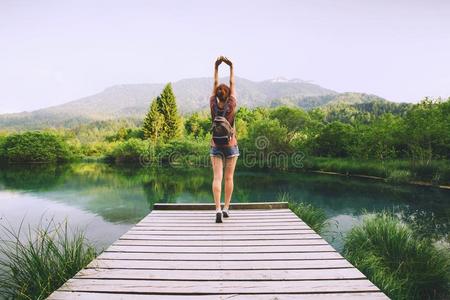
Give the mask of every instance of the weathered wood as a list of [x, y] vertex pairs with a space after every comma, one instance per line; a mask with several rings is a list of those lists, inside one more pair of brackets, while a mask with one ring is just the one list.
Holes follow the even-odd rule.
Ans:
[[[155, 221], [178, 220], [182, 221], [189, 220], [196, 220], [211, 219], [211, 217], [215, 217], [215, 212], [209, 215], [201, 216], [190, 215], [186, 216], [184, 215], [168, 216], [150, 215], [144, 218], [141, 222], [150, 221], [150, 222]], [[278, 214], [274, 215], [270, 215], [264, 216], [264, 220], [278, 219], [283, 220], [294, 220], [298, 222], [298, 218], [293, 214]], [[258, 220], [262, 219], [262, 216], [255, 215], [251, 216], [247, 215], [243, 216], [237, 215], [233, 215], [234, 218], [231, 220]]]
[[256, 270], [169, 270], [149, 269], [145, 270], [109, 269], [86, 269], [79, 272], [74, 278], [89, 279], [111, 279], [154, 280], [202, 280], [206, 281], [215, 280], [246, 281], [251, 280], [324, 280], [347, 279], [364, 279], [366, 278], [359, 270], [352, 268], [346, 269], [328, 269], [326, 273], [321, 270], [273, 270], [267, 273]]
[[[212, 206], [211, 209], [198, 210], [194, 209], [190, 210], [186, 209], [180, 210], [152, 210], [149, 214], [156, 215], [154, 214], [166, 215], [170, 215], [177, 214], [181, 215], [190, 214], [195, 214], [199, 215], [204, 214], [209, 214], [216, 211], [215, 207]], [[278, 208], [276, 209], [230, 209], [231, 212], [239, 214], [256, 214], [267, 213], [271, 214], [290, 213], [293, 211], [288, 208]]]
[[[201, 234], [207, 236], [215, 236], [219, 235], [226, 236], [233, 236], [237, 234], [246, 235], [244, 234], [251, 235], [262, 235], [266, 236], [273, 235], [285, 235], [300, 234], [307, 233], [305, 234], [314, 233], [314, 231], [310, 229], [302, 229], [300, 230], [234, 230], [220, 231], [220, 230], [201, 232], [192, 232], [194, 231], [183, 232], [182, 234], [186, 236], [193, 236]], [[155, 236], [160, 235], [165, 236], [176, 235], [180, 235], [180, 232], [166, 231], [160, 231], [156, 230], [150, 231], [135, 230], [131, 230], [127, 233], [135, 235], [151, 235]]]
[[119, 239], [112, 245], [123, 245], [146, 246], [185, 246], [196, 247], [201, 246], [224, 247], [237, 247], [260, 246], [288, 246], [311, 245], [328, 245], [327, 242], [322, 239], [301, 239], [289, 240], [259, 240], [227, 241], [228, 240], [220, 241], [166, 241], [144, 240]]
[[329, 245], [325, 245], [311, 245], [289, 246], [250, 246], [240, 247], [226, 246], [220, 247], [198, 246], [193, 247], [179, 246], [132, 246], [112, 245], [105, 250], [108, 252], [140, 252], [147, 253], [151, 252], [156, 253], [184, 253], [188, 252], [203, 253], [263, 253], [272, 252], [276, 253], [287, 252], [335, 252], [335, 249]]
[[192, 241], [207, 240], [213, 241], [238, 240], [279, 240], [306, 239], [312, 239], [310, 238], [320, 239], [320, 236], [315, 233], [290, 234], [280, 235], [267, 235], [239, 234], [223, 236], [224, 235], [202, 235], [200, 232], [196, 235], [162, 235], [140, 234], [134, 234], [126, 233], [119, 239], [131, 239], [154, 240], [158, 240], [162, 241], [167, 240], [188, 240]]
[[389, 299], [381, 292], [355, 293], [334, 293], [294, 294], [262, 294], [240, 295], [236, 294], [208, 295], [153, 295], [125, 294], [81, 292], [56, 291], [47, 299], [54, 300], [86, 300], [90, 299], [107, 300], [121, 300], [125, 299], [130, 300], [223, 300], [227, 299], [240, 300], [324, 300], [335, 299], [344, 300], [348, 299], [353, 300], [385, 300]]
[[177, 280], [173, 281], [167, 280], [120, 280], [78, 279], [72, 278], [59, 289], [63, 291], [111, 292], [153, 294], [225, 294], [229, 293], [244, 294], [270, 293], [275, 291], [282, 291], [282, 293], [295, 293], [346, 292], [360, 292], [379, 291], [370, 281], [364, 279], [356, 280], [333, 280], [277, 281], [228, 281], [224, 280], [216, 281], [181, 281]]
[[156, 204], [154, 210], [109, 247], [84, 269], [51, 295], [48, 299], [116, 299], [201, 300], [233, 298], [246, 300], [317, 299], [388, 299], [385, 295], [327, 243], [289, 209], [286, 203], [232, 204], [230, 217], [220, 224], [215, 223], [215, 212], [213, 204]]
[[267, 230], [278, 230], [301, 229], [311, 229], [305, 224], [296, 224], [288, 223], [288, 225], [280, 225], [280, 224], [256, 226], [250, 223], [244, 225], [240, 224], [229, 224], [228, 226], [204, 225], [203, 226], [197, 225], [175, 225], [165, 226], [150, 224], [138, 224], [131, 229], [136, 230], [158, 230], [181, 231], [202, 231], [215, 230], [219, 229], [222, 231], [243, 229], [248, 230], [256, 230], [260, 229]]
[[[257, 215], [262, 216], [274, 216], [278, 215], [280, 216], [287, 215], [291, 215], [295, 213], [289, 209], [284, 210], [280, 209], [274, 210], [275, 209], [270, 210], [266, 210], [248, 209], [250, 210], [242, 209], [229, 209], [230, 215], [237, 216], [253, 216]], [[168, 216], [166, 217], [175, 216], [207, 216], [215, 213], [217, 211], [214, 209], [212, 210], [163, 210], [153, 211], [148, 214], [147, 217], [152, 216]]]
[[[342, 268], [351, 268], [353, 267], [349, 262], [344, 259], [331, 259], [329, 260], [263, 260], [225, 261], [218, 260], [208, 261], [198, 261], [188, 260], [184, 261], [174, 260], [157, 260], [153, 261], [145, 260], [95, 260], [87, 266], [90, 268], [128, 269], [186, 269], [197, 270], [201, 269], [208, 270], [247, 269], [269, 270], [278, 269], [284, 270], [295, 269], [319, 269]], [[120, 253], [116, 253], [118, 258], [121, 257]]]
[[335, 252], [311, 252], [277, 253], [275, 257], [273, 253], [219, 253], [221, 254], [213, 253], [150, 253], [128, 252], [123, 252], [119, 254], [116, 252], [103, 252], [97, 259], [111, 259], [134, 260], [183, 260], [200, 261], [204, 260], [221, 261], [269, 260], [284, 260], [285, 264], [289, 263], [288, 260], [312, 260], [343, 259], [339, 253]]
[[[208, 210], [215, 209], [215, 204], [197, 203], [155, 203], [153, 207], [154, 210]], [[288, 208], [288, 202], [255, 202], [253, 203], [231, 203], [230, 209], [284, 209]]]
[[[208, 218], [204, 220], [199, 219], [179, 220], [175, 219], [177, 218], [172, 218], [147, 221], [149, 220], [144, 220], [138, 224], [150, 223], [153, 224], [178, 224], [180, 225], [193, 223], [198, 224], [215, 224], [215, 215], [213, 215]], [[226, 219], [227, 223], [232, 224], [251, 223], [255, 225], [269, 223], [287, 223], [289, 222], [298, 223], [298, 219], [292, 218], [280, 218], [266, 219], [262, 218], [257, 220], [244, 219], [240, 220], [233, 218]], [[223, 227], [225, 223], [218, 223]]]

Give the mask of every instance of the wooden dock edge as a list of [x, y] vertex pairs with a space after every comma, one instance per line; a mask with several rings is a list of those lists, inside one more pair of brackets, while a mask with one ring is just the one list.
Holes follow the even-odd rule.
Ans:
[[[155, 203], [153, 206], [153, 210], [215, 210], [215, 203]], [[288, 202], [256, 202], [252, 203], [230, 203], [230, 209], [284, 209], [288, 208]]]

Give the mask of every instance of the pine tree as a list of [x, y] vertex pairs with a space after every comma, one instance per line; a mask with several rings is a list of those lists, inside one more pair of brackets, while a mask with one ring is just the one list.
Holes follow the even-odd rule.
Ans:
[[181, 119], [178, 114], [176, 100], [172, 87], [170, 83], [168, 83], [163, 90], [160, 96], [157, 97], [158, 106], [158, 110], [164, 118], [163, 130], [165, 139], [169, 140], [179, 135], [181, 131]]
[[158, 98], [152, 101], [150, 108], [144, 120], [143, 126], [144, 136], [147, 139], [151, 139], [152, 141], [156, 141], [160, 138], [163, 133], [164, 121], [164, 117], [159, 111], [158, 106]]

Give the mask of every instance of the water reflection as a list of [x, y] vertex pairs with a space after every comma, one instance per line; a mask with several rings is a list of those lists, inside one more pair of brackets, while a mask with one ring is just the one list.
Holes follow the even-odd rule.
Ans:
[[[150, 212], [155, 202], [198, 202], [211, 203], [211, 169], [191, 169], [169, 168], [146, 169], [133, 166], [117, 167], [104, 164], [87, 163], [61, 166], [35, 165], [2, 167], [0, 171], [0, 216], [11, 221], [22, 219], [26, 213], [28, 220], [33, 220], [44, 213], [67, 217], [71, 225], [83, 227], [87, 224], [96, 224], [85, 227], [98, 244], [106, 245], [120, 236], [124, 231]], [[412, 225], [418, 234], [430, 235], [439, 239], [448, 239], [450, 219], [450, 191], [406, 186], [397, 187], [378, 182], [323, 175], [290, 173], [264, 171], [259, 172], [241, 170], [236, 172], [234, 202], [245, 202], [274, 201], [280, 192], [289, 192], [293, 199], [311, 203], [324, 209], [331, 220], [338, 222], [337, 230], [332, 227], [326, 237], [337, 249], [342, 249], [342, 239], [339, 233], [344, 233], [360, 220], [365, 211], [376, 212], [386, 209], [395, 212], [406, 222]]]

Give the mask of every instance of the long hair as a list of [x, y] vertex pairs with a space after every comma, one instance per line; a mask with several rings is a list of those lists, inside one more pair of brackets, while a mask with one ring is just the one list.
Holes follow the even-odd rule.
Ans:
[[220, 84], [216, 89], [215, 94], [219, 101], [224, 102], [227, 100], [230, 94], [230, 88], [225, 84]]

